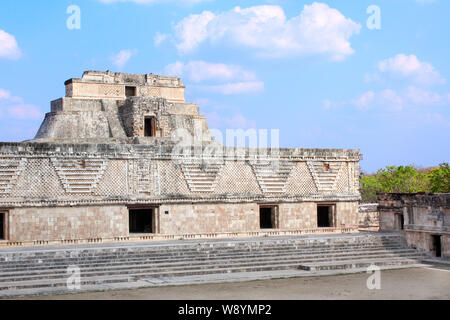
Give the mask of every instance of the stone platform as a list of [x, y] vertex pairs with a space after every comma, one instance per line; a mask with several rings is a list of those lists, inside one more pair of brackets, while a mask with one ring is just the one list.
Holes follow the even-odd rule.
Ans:
[[[0, 297], [68, 293], [186, 284], [232, 282], [266, 279], [362, 272], [372, 265], [378, 266], [382, 269], [391, 269], [420, 266], [421, 254], [407, 247], [405, 240], [400, 234], [390, 233], [365, 233], [341, 235], [316, 235], [293, 237], [255, 238], [227, 240], [196, 240], [125, 244], [107, 244], [65, 247], [0, 249]], [[80, 289], [69, 290], [68, 279], [72, 274], [68, 272], [70, 267], [80, 269]]]

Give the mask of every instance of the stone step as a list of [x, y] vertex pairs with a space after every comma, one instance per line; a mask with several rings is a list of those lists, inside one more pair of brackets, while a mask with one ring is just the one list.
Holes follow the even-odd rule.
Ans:
[[410, 265], [417, 264], [419, 261], [412, 259], [384, 259], [380, 260], [374, 259], [368, 259], [364, 260], [358, 261], [351, 260], [335, 262], [318, 262], [303, 264], [298, 269], [309, 271], [337, 270], [344, 270], [360, 268], [366, 268], [372, 265], [381, 266], [386, 266], [390, 265], [393, 266]]
[[[300, 269], [301, 267], [297, 263], [289, 264], [252, 267], [239, 267], [216, 269], [201, 269], [186, 271], [186, 270], [167, 272], [141, 273], [137, 273], [126, 275], [112, 276], [114, 275], [91, 277], [86, 278], [81, 277], [80, 285], [87, 285], [107, 283], [115, 283], [136, 281], [140, 279], [150, 278], [173, 277], [214, 274], [244, 272], [253, 272], [279, 270]], [[61, 287], [67, 287], [67, 279], [49, 279], [47, 280], [33, 280], [25, 281], [5, 282], [0, 284], [0, 291], [7, 290], [20, 290], [32, 288]], [[395, 266], [413, 264], [418, 262], [411, 260], [405, 260], [383, 259], [385, 260], [368, 259], [363, 262], [353, 263], [351, 261], [330, 265], [330, 268], [337, 269], [354, 268], [363, 268], [374, 264], [378, 266], [387, 266], [385, 265]]]
[[[137, 265], [129, 264], [125, 264], [118, 266], [105, 266], [92, 268], [92, 267], [86, 268], [79, 266], [83, 277], [106, 275], [128, 274], [136, 271], [143, 272], [154, 272], [180, 270], [220, 268], [228, 268], [232, 266], [251, 266], [274, 265], [290, 263], [296, 263], [300, 264], [313, 262], [317, 264], [321, 262], [329, 263], [342, 260], [346, 261], [350, 258], [354, 261], [369, 259], [384, 259], [388, 258], [393, 259], [407, 259], [420, 258], [417, 254], [398, 255], [396, 254], [367, 254], [356, 256], [350, 254], [345, 256], [327, 257], [301, 257], [295, 256], [280, 258], [274, 257], [269, 258], [248, 259], [244, 258], [240, 259], [223, 260], [219, 263], [210, 260], [204, 262], [192, 261], [189, 263], [181, 263], [177, 262], [157, 264], [141, 264]], [[66, 268], [62, 269], [50, 270], [42, 270], [38, 272], [28, 272], [0, 273], [0, 283], [11, 281], [20, 281], [30, 279], [37, 279], [67, 277]]]
[[40, 261], [45, 261], [51, 263], [55, 263], [68, 260], [87, 261], [92, 260], [97, 261], [103, 259], [118, 259], [124, 257], [143, 257], [147, 258], [151, 257], [156, 259], [166, 257], [174, 257], [179, 258], [184, 257], [189, 257], [189, 255], [199, 256], [200, 255], [221, 255], [258, 254], [268, 254], [272, 252], [295, 252], [299, 254], [332, 251], [332, 252], [368, 250], [391, 250], [406, 249], [402, 246], [389, 247], [375, 246], [369, 246], [347, 247], [343, 246], [341, 247], [331, 247], [324, 249], [321, 247], [303, 249], [305, 248], [288, 247], [281, 249], [273, 248], [269, 249], [257, 250], [246, 249], [240, 250], [196, 250], [186, 250], [174, 252], [136, 252], [114, 253], [109, 253], [93, 255], [85, 255], [79, 254], [75, 256], [68, 255], [63, 257], [45, 256], [27, 257], [27, 259], [17, 259], [9, 258], [10, 261], [3, 260], [2, 266], [6, 266], [10, 264], [17, 264], [24, 263], [28, 264], [31, 262], [37, 263]]
[[391, 241], [382, 243], [350, 243], [352, 244], [338, 243], [333, 244], [325, 243], [302, 244], [294, 243], [266, 245], [244, 245], [222, 246], [212, 246], [204, 244], [195, 246], [183, 245], [172, 247], [165, 247], [146, 246], [131, 248], [105, 248], [79, 249], [56, 250], [54, 251], [50, 250], [38, 251], [10, 252], [0, 253], [0, 262], [6, 258], [10, 259], [15, 257], [32, 258], [39, 258], [53, 256], [67, 256], [75, 253], [80, 256], [86, 256], [93, 255], [98, 256], [103, 253], [108, 254], [118, 254], [132, 252], [153, 253], [170, 252], [181, 252], [205, 250], [211, 252], [220, 250], [224, 251], [249, 250], [281, 250], [290, 248], [306, 250], [311, 249], [324, 249], [325, 244], [327, 249], [336, 249], [343, 248], [348, 249], [364, 247], [395, 247], [406, 245], [402, 241], [394, 242]]
[[175, 257], [171, 256], [155, 257], [143, 256], [120, 258], [98, 259], [81, 260], [77, 259], [68, 259], [57, 261], [46, 261], [24, 264], [15, 264], [5, 265], [0, 268], [0, 272], [6, 272], [15, 270], [53, 268], [62, 267], [75, 264], [81, 266], [112, 264], [133, 263], [131, 262], [159, 263], [175, 261], [180, 262], [186, 261], [189, 262], [193, 260], [198, 261], [218, 261], [226, 259], [230, 260], [243, 258], [247, 259], [254, 258], [265, 258], [278, 257], [278, 258], [295, 256], [302, 257], [319, 257], [326, 256], [331, 257], [345, 255], [350, 255], [355, 256], [367, 254], [377, 255], [386, 254], [414, 254], [418, 253], [414, 249], [378, 250], [362, 250], [347, 251], [330, 251], [324, 250], [321, 252], [304, 252], [290, 251], [270, 253], [244, 254], [239, 255], [227, 254], [210, 254], [194, 255]]

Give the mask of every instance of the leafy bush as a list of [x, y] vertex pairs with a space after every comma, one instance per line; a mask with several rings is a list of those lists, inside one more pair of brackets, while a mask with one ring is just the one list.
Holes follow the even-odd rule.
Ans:
[[441, 166], [438, 168], [433, 169], [429, 174], [430, 186], [431, 192], [436, 193], [450, 193], [450, 168], [448, 163], [444, 163], [439, 165]]
[[450, 168], [448, 163], [442, 163], [438, 168], [434, 168], [428, 172], [421, 172], [412, 166], [388, 166], [384, 169], [380, 169], [375, 175], [363, 175], [360, 180], [361, 186], [362, 203], [377, 202], [376, 192], [391, 193], [417, 193], [421, 192], [430, 193], [450, 193]]

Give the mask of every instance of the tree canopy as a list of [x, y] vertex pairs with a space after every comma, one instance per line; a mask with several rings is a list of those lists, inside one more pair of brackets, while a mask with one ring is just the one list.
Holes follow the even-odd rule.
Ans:
[[360, 180], [361, 188], [362, 202], [377, 202], [376, 192], [393, 193], [417, 193], [421, 192], [430, 193], [450, 193], [450, 168], [448, 163], [443, 163], [438, 167], [433, 169], [429, 172], [422, 172], [413, 166], [389, 166], [383, 169], [378, 170], [377, 174], [371, 175], [363, 175]]

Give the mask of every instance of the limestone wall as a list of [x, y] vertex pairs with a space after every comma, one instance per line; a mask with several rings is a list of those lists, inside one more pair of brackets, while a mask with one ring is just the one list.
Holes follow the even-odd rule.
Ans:
[[9, 229], [9, 240], [13, 242], [18, 241], [22, 242], [27, 241], [46, 240], [65, 240], [113, 238], [128, 235], [128, 211], [126, 207], [122, 206], [105, 206], [103, 207], [75, 207], [53, 208], [18, 208], [10, 210], [8, 215]]
[[378, 230], [380, 223], [379, 221], [378, 204], [376, 203], [372, 204], [360, 204], [359, 207], [359, 224], [360, 228], [368, 229], [373, 230]]
[[450, 194], [378, 194], [379, 202], [380, 228], [384, 231], [401, 230], [399, 217], [403, 216], [404, 226], [404, 230], [409, 245], [422, 249], [431, 254], [433, 254], [434, 247], [433, 236], [441, 236], [442, 255], [450, 259], [450, 243]]
[[[426, 232], [417, 232], [411, 231], [406, 233], [406, 237], [408, 244], [415, 247], [428, 253], [433, 253], [435, 248], [434, 249], [434, 244], [433, 239], [431, 234]], [[447, 234], [442, 236], [441, 241], [441, 245], [442, 257], [446, 259], [450, 259], [450, 235]]]
[[[219, 203], [215, 204], [176, 205], [164, 205], [160, 207], [160, 230], [162, 234], [220, 233], [229, 232], [234, 232], [255, 231], [259, 230], [259, 209], [258, 205], [254, 203], [246, 204], [228, 204]], [[167, 210], [168, 214], [164, 214]]]
[[[129, 231], [129, 214], [128, 207], [123, 205], [119, 206], [101, 206], [47, 207], [19, 208], [5, 210], [7, 218], [6, 224], [7, 238], [9, 242], [41, 242], [39, 241], [70, 243], [74, 241], [87, 240], [92, 242], [128, 238], [133, 235]], [[261, 232], [259, 211], [260, 203], [217, 203], [177, 204], [166, 204], [153, 207], [154, 211], [153, 221], [154, 229], [154, 234], [167, 235], [211, 234]], [[287, 204], [283, 203], [275, 204], [278, 208], [276, 227], [272, 231], [283, 230], [312, 230], [317, 229], [317, 203], [309, 202]], [[357, 214], [354, 210], [358, 203], [336, 203], [336, 224], [335, 229], [354, 227], [348, 223], [355, 222]]]

